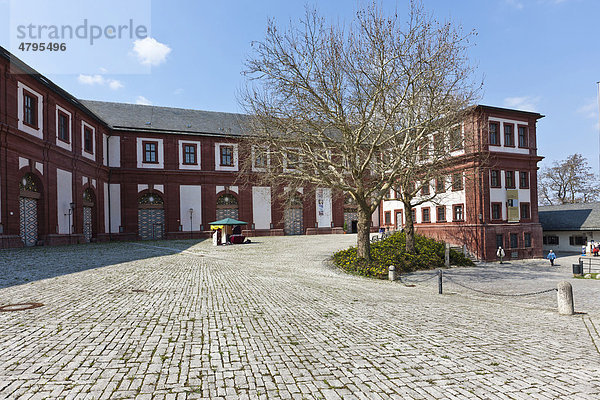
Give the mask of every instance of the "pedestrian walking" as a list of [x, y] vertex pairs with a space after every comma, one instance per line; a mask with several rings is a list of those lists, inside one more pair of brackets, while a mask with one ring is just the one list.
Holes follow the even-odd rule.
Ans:
[[554, 250], [550, 250], [546, 258], [550, 260], [551, 266], [554, 266], [554, 261], [556, 258], [556, 254], [552, 251]]
[[503, 262], [503, 257], [505, 256], [505, 252], [503, 248], [500, 245], [500, 248], [499, 246], [496, 254], [498, 258], [499, 256], [500, 262], [501, 265]]

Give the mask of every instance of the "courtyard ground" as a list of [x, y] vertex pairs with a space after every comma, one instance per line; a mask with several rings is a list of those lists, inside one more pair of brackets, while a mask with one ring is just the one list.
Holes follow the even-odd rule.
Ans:
[[[0, 398], [41, 399], [239, 399], [247, 398], [402, 399], [596, 399], [600, 398], [600, 280], [575, 280], [570, 273], [575, 257], [561, 257], [554, 268], [545, 260], [516, 261], [501, 265], [496, 263], [447, 270], [443, 295], [437, 294], [437, 282], [431, 270], [404, 277], [413, 286], [346, 275], [325, 262], [333, 251], [354, 244], [355, 234], [256, 238], [248, 245], [213, 247], [209, 241], [177, 241], [99, 244], [0, 251], [0, 306], [27, 302], [44, 303], [41, 307], [24, 311], [0, 312]], [[577, 316], [560, 316], [556, 311], [556, 291], [530, 296], [502, 296], [479, 293], [522, 294], [553, 289], [561, 279], [573, 283]]]

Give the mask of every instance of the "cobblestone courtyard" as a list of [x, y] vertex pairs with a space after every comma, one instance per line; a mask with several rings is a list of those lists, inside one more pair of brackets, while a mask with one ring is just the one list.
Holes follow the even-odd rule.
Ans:
[[[554, 269], [542, 260], [450, 270], [447, 276], [463, 285], [500, 293], [521, 293], [552, 288], [561, 280], [569, 280], [574, 287], [577, 316], [559, 316], [556, 311], [556, 292], [526, 297], [503, 297], [480, 294], [448, 281], [443, 295], [438, 295], [435, 278], [410, 287], [394, 282], [370, 280], [340, 273], [324, 261], [332, 251], [355, 243], [355, 234], [293, 237], [257, 238], [251, 244], [214, 248], [209, 242], [181, 241], [97, 244], [76, 246], [0, 251], [0, 305], [28, 302], [44, 303], [42, 307], [24, 311], [0, 313], [0, 398], [39, 399], [251, 399], [259, 398], [336, 399], [472, 399], [600, 399], [600, 281], [574, 280], [569, 272], [575, 257], [560, 258]], [[407, 282], [430, 278], [431, 271], [407, 277]]]

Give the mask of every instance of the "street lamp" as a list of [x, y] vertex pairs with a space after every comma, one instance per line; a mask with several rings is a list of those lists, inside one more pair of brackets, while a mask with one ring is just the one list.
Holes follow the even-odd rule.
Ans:
[[192, 240], [193, 236], [192, 231], [193, 221], [193, 217], [194, 209], [192, 208], [189, 209], [190, 219], [190, 237]]
[[75, 207], [75, 203], [71, 202], [69, 205], [69, 208], [67, 213], [65, 213], [65, 217], [66, 216], [68, 215], [69, 229], [69, 245], [71, 242], [72, 229], [71, 218], [72, 214], [73, 216], [73, 211]]

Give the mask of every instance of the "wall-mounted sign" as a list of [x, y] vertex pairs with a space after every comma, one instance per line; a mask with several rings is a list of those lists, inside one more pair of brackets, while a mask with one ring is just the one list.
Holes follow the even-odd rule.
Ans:
[[507, 216], [508, 222], [519, 222], [519, 217], [518, 194], [518, 189], [509, 189], [506, 191], [507, 197]]

